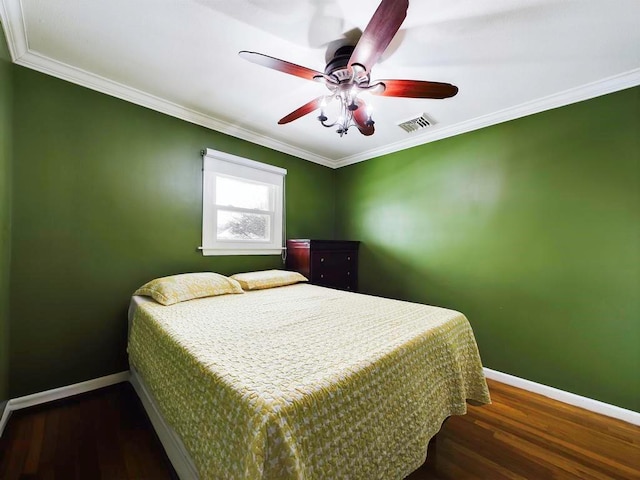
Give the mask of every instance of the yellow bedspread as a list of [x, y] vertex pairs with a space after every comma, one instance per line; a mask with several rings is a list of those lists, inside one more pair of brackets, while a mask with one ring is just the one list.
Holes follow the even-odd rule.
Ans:
[[137, 369], [156, 400], [164, 417], [181, 437], [203, 479], [368, 479], [402, 479], [425, 462], [427, 444], [448, 415], [466, 413], [466, 399], [488, 404], [489, 396], [474, 336], [466, 317], [452, 310], [334, 290], [303, 284], [201, 299], [166, 306], [151, 302], [138, 306], [132, 322], [128, 348], [131, 365]]

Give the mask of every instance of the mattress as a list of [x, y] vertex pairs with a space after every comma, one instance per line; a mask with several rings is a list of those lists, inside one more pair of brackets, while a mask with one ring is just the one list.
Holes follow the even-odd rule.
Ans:
[[180, 437], [202, 479], [402, 479], [420, 466], [425, 460], [428, 442], [448, 416], [466, 413], [466, 401], [491, 402], [471, 326], [463, 314], [452, 310], [346, 292], [304, 284], [200, 299], [167, 306], [151, 302], [138, 302], [133, 312], [128, 347], [130, 361], [153, 395], [164, 418]]

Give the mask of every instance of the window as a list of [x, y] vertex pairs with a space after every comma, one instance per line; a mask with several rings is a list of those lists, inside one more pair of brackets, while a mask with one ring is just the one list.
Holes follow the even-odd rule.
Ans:
[[203, 242], [202, 247], [203, 255], [256, 255], [281, 254], [283, 245], [283, 215], [284, 179], [287, 170], [214, 150], [208, 149], [203, 154]]

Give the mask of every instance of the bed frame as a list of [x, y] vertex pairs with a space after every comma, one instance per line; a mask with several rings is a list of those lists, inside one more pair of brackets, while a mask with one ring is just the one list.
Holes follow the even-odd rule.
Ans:
[[144, 382], [134, 367], [130, 367], [131, 376], [130, 380], [148, 416], [159, 439], [163, 446], [168, 457], [180, 479], [181, 480], [198, 480], [199, 476], [197, 470], [182, 441], [172, 428], [167, 424], [160, 413], [155, 399], [146, 387]]

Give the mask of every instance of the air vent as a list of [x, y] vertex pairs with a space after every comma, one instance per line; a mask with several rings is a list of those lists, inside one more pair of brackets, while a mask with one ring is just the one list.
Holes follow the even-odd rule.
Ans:
[[432, 126], [435, 123], [427, 118], [426, 113], [421, 115], [408, 121], [407, 120], [397, 125], [407, 132], [410, 133]]

